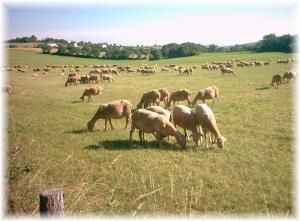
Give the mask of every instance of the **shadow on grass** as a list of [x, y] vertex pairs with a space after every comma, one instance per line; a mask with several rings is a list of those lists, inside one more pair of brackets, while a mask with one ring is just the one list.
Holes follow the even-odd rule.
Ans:
[[129, 140], [105, 140], [107, 141], [102, 141], [96, 144], [92, 144], [85, 147], [84, 148], [84, 149], [95, 150], [105, 148], [103, 149], [113, 150], [132, 149], [157, 149], [167, 151], [173, 150], [174, 151], [183, 151], [187, 150], [173, 144], [162, 141], [161, 143], [161, 147], [160, 148], [157, 142], [158, 141], [143, 142], [142, 144], [138, 141], [135, 140], [130, 142]]
[[73, 129], [72, 131], [68, 131], [65, 133], [75, 134], [79, 134], [91, 132], [86, 128], [81, 128], [83, 129]]
[[266, 90], [272, 88], [269, 86], [264, 87], [257, 88], [254, 90]]
[[75, 100], [77, 101], [72, 101], [73, 104], [78, 103], [84, 103], [80, 100]]

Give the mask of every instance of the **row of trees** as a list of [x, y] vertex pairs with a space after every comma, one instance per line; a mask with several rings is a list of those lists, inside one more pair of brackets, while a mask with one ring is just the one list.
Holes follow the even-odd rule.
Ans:
[[7, 43], [57, 43], [68, 44], [68, 41], [64, 39], [47, 38], [46, 38], [39, 40], [38, 40], [36, 36], [32, 35], [29, 37], [16, 37], [18, 38], [8, 40]]
[[92, 57], [96, 58], [117, 59], [143, 59], [156, 60], [168, 58], [174, 58], [198, 55], [202, 53], [245, 51], [266, 52], [293, 52], [296, 48], [296, 36], [289, 35], [277, 36], [274, 34], [270, 34], [263, 37], [263, 39], [257, 42], [245, 44], [241, 44], [232, 46], [220, 47], [214, 44], [206, 46], [189, 42], [179, 44], [173, 43], [162, 46], [145, 47], [141, 46], [132, 47], [113, 44], [103, 48], [101, 44], [96, 44], [89, 42], [84, 42], [82, 41], [78, 43], [79, 47], [74, 47], [74, 42], [68, 43], [68, 41], [63, 39], [47, 38], [39, 40], [33, 35], [30, 37], [23, 37], [9, 40], [6, 42], [13, 43], [17, 42], [22, 43], [37, 42], [42, 49], [43, 53], [51, 53], [51, 48], [48, 43], [58, 43], [58, 51], [55, 53], [59, 55], [69, 56]]

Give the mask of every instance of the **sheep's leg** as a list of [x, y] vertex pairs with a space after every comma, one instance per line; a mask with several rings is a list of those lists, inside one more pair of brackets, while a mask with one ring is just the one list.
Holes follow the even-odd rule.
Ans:
[[143, 131], [141, 130], [139, 130], [139, 136], [140, 142], [142, 145], [143, 139]]
[[111, 118], [108, 118], [109, 122], [110, 125], [112, 130], [114, 129], [111, 122]]
[[89, 95], [88, 99], [92, 102], [91, 96]]
[[187, 132], [186, 128], [184, 128], [184, 131], [185, 137], [188, 139], [186, 140], [190, 140], [189, 136]]
[[132, 140], [132, 135], [135, 130], [135, 128], [133, 124], [130, 131], [130, 143]]
[[129, 120], [127, 116], [126, 119], [125, 131], [127, 128]]
[[207, 133], [205, 129], [204, 131], [205, 142], [206, 144], [206, 148], [208, 148], [207, 135]]
[[105, 127], [104, 131], [108, 130], [107, 129], [107, 119], [105, 119]]

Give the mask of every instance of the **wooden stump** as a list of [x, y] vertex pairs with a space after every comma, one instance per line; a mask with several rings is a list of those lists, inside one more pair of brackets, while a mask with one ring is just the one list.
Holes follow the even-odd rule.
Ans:
[[64, 215], [63, 193], [61, 189], [48, 189], [50, 190], [46, 190], [41, 193], [40, 194], [40, 215], [43, 216], [60, 216]]

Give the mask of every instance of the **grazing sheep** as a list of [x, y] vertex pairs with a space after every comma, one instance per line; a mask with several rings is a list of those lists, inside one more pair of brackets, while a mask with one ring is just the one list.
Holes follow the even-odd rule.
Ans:
[[95, 124], [98, 119], [105, 119], [105, 132], [107, 128], [107, 122], [108, 120], [112, 130], [114, 129], [111, 122], [111, 118], [115, 119], [126, 118], [126, 122], [125, 129], [126, 130], [129, 120], [131, 123], [131, 117], [132, 105], [130, 101], [126, 100], [116, 100], [109, 103], [103, 104], [100, 105], [97, 111], [93, 117], [87, 124], [87, 126], [90, 131], [94, 128]]
[[170, 94], [168, 90], [166, 88], [162, 88], [158, 90], [160, 93], [160, 101], [164, 101], [165, 105], [166, 108], [167, 106]]
[[211, 86], [213, 87], [208, 87], [202, 90], [200, 90], [194, 99], [192, 103], [193, 107], [195, 105], [198, 100], [203, 100], [203, 103], [205, 103], [205, 99], [212, 99], [214, 104], [214, 98], [216, 98], [218, 102], [219, 103], [220, 103], [219, 90], [216, 86]]
[[196, 146], [199, 146], [199, 138], [201, 143], [201, 137], [199, 131], [198, 133], [195, 117], [195, 115], [191, 108], [188, 107], [183, 105], [176, 105], [173, 110], [173, 118], [174, 126], [176, 127], [177, 125], [183, 128], [184, 129], [184, 133], [187, 139], [189, 140], [189, 137], [187, 131], [188, 130], [192, 131], [192, 136]]
[[34, 77], [38, 77], [38, 74], [33, 74], [30, 76]]
[[5, 87], [4, 85], [3, 91], [8, 93], [9, 97], [10, 96], [12, 91], [12, 87], [10, 85], [6, 85]]
[[168, 136], [174, 136], [181, 147], [185, 148], [186, 146], [186, 140], [185, 136], [180, 133], [166, 117], [157, 113], [148, 110], [142, 109], [140, 109], [135, 111], [132, 115], [132, 126], [130, 132], [130, 141], [132, 141], [132, 135], [136, 128], [137, 129], [139, 130], [139, 134], [140, 142], [144, 141], [143, 140], [143, 133], [151, 133], [155, 136], [158, 141], [159, 145], [161, 145], [160, 141], [164, 138]]
[[[221, 134], [217, 126], [216, 121], [214, 115], [212, 111], [208, 106], [207, 104], [199, 104], [196, 106], [195, 113], [196, 124], [201, 126], [202, 129], [204, 133], [205, 143], [206, 141], [206, 147], [208, 147], [208, 143], [207, 141], [206, 134], [207, 132], [211, 132], [214, 136], [216, 140], [217, 145], [219, 148], [223, 148], [226, 140]], [[215, 142], [216, 141], [212, 142], [215, 143]]]
[[277, 74], [272, 77], [271, 86], [275, 87], [275, 83], [277, 87], [275, 88], [278, 88], [279, 84], [282, 84], [282, 76], [279, 74]]
[[172, 100], [175, 107], [175, 102], [179, 103], [179, 101], [187, 100], [188, 102], [188, 106], [190, 106], [192, 102], [191, 101], [191, 97], [192, 93], [187, 89], [180, 89], [180, 90], [173, 92], [170, 96], [170, 97], [167, 107], [170, 107]]
[[110, 82], [110, 83], [114, 81], [113, 76], [112, 76], [108, 74], [103, 74], [101, 78], [102, 78], [102, 81], [105, 81]]
[[78, 84], [78, 80], [79, 82], [81, 77], [79, 76], [81, 75], [75, 75], [77, 76], [68, 77], [68, 78], [65, 84], [65, 88], [68, 84], [69, 83], [71, 85], [73, 83], [77, 85]]
[[99, 86], [93, 86], [95, 87], [87, 88], [85, 89], [82, 96], [79, 98], [82, 99], [82, 103], [84, 101], [84, 97], [86, 96], [88, 97], [88, 101], [89, 103], [89, 99], [92, 103], [91, 95], [98, 95], [101, 101], [102, 98], [103, 100], [102, 91], [103, 93], [103, 88]]
[[226, 66], [221, 66], [220, 69], [222, 73], [222, 74], [229, 73], [233, 73], [235, 75], [237, 74], [230, 68], [224, 67]]
[[290, 70], [286, 72], [285, 72], [283, 76], [283, 82], [284, 84], [286, 78], [288, 83], [290, 81], [290, 79], [294, 79], [294, 81], [297, 74], [295, 70]]
[[159, 106], [161, 94], [160, 93], [158, 90], [154, 90], [144, 93], [140, 100], [140, 101], [137, 105], [137, 109], [143, 108], [142, 107], [143, 103], [144, 104], [144, 108], [147, 108], [151, 103], [155, 103]]

